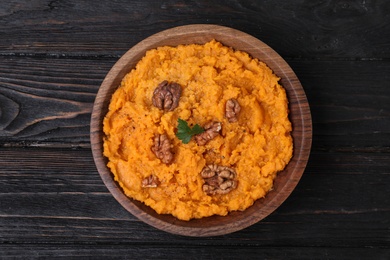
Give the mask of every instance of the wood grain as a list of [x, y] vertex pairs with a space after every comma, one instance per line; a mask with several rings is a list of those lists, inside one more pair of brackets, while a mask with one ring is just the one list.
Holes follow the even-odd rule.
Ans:
[[77, 145], [88, 142], [89, 120], [93, 102], [99, 85], [103, 79], [106, 72], [112, 64], [108, 61], [85, 59], [81, 60], [33, 58], [20, 58], [0, 57], [0, 139], [4, 144], [13, 140], [24, 141], [26, 145], [41, 142], [68, 142]]
[[0, 4], [0, 54], [6, 55], [81, 56], [119, 56], [144, 38], [160, 31], [180, 25], [200, 23], [218, 24], [235, 28], [251, 34], [271, 46], [285, 58], [291, 57], [318, 58], [336, 57], [352, 59], [373, 58], [377, 59], [390, 58], [390, 47], [388, 43], [390, 36], [390, 4], [387, 0], [369, 1], [334, 1], [330, 0], [300, 1], [296, 0], [290, 1], [277, 0], [268, 2], [231, 0], [226, 2], [205, 0], [189, 1], [147, 1], [141, 0], [123, 1], [104, 1], [96, 2], [72, 0], [64, 2], [60, 1], [38, 0], [25, 1], [19, 0], [10, 0]]
[[[125, 0], [111, 1], [93, 1], [7, 0], [0, 3], [0, 258], [92, 258], [189, 258], [247, 258], [346, 259], [390, 259], [389, 209], [390, 115], [389, 61], [390, 55], [390, 2], [385, 0], [369, 1], [356, 0], [344, 1], [323, 0], [305, 1], [291, 0], [259, 1], [247, 0], [212, 1], [201, 0], [187, 1]], [[89, 120], [94, 98], [103, 79], [114, 63], [131, 47], [145, 38], [159, 31], [181, 25], [195, 23], [219, 24], [241, 30], [258, 38], [276, 50], [289, 64], [300, 79], [309, 101], [313, 120], [313, 147], [306, 171], [293, 193], [276, 211], [259, 223], [233, 234], [209, 238], [186, 238], [159, 231], [139, 221], [120, 206], [110, 194], [101, 180], [94, 165], [89, 142]]]
[[[273, 257], [279, 259], [286, 258], [290, 259], [293, 258], [310, 258], [314, 256], [332, 258], [336, 258], [340, 256], [347, 256], [352, 259], [369, 259], [373, 257], [377, 259], [386, 259], [389, 255], [387, 250], [382, 248], [360, 248], [351, 250], [350, 248], [316, 247], [303, 247], [299, 248], [289, 247], [281, 247], [277, 248], [268, 246], [246, 247], [239, 245], [235, 245], [228, 247], [223, 247], [219, 246], [213, 249], [190, 245], [182, 246], [155, 246], [131, 245], [110, 245], [109, 249], [104, 249], [99, 245], [86, 245], [82, 247], [76, 247], [73, 245], [62, 245], [61, 258], [86, 258], [98, 256], [105, 258], [123, 258], [129, 254], [133, 258], [161, 259], [162, 254], [168, 258], [176, 259], [183, 255], [188, 256], [186, 259], [210, 259], [229, 256], [227, 257], [231, 259], [238, 259], [244, 256], [252, 259]], [[25, 245], [22, 246], [9, 245], [1, 247], [6, 252], [4, 256], [11, 258], [15, 257], [36, 258], [59, 258], [58, 253], [54, 246], [48, 245], [37, 246]]]

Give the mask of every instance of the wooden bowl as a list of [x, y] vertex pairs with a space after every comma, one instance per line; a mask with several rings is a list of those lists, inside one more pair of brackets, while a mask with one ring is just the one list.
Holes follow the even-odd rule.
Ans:
[[[197, 24], [177, 27], [160, 32], [145, 39], [126, 52], [112, 68], [102, 83], [95, 100], [91, 120], [91, 144], [93, 155], [97, 169], [103, 181], [111, 193], [122, 206], [136, 217], [150, 225], [170, 233], [196, 237], [222, 235], [243, 229], [263, 219], [279, 207], [291, 193], [296, 186], [304, 171], [310, 152], [312, 136], [312, 128], [310, 110], [304, 91], [298, 79], [287, 63], [271, 48], [259, 40], [243, 32], [230, 28], [214, 25]], [[280, 83], [286, 90], [289, 101], [290, 117], [293, 127], [292, 133], [294, 148], [292, 159], [283, 171], [279, 173], [274, 182], [274, 188], [262, 199], [257, 200], [251, 207], [241, 212], [232, 212], [225, 216], [214, 216], [186, 221], [182, 221], [170, 215], [159, 215], [154, 210], [140, 202], [127, 197], [114, 179], [112, 174], [107, 166], [107, 159], [103, 155], [103, 140], [102, 121], [108, 110], [108, 106], [112, 95], [119, 85], [122, 79], [136, 64], [145, 54], [147, 50], [166, 45], [174, 46], [194, 43], [203, 44], [213, 39], [215, 39], [225, 45], [248, 53], [252, 56], [266, 63], [281, 79]]]

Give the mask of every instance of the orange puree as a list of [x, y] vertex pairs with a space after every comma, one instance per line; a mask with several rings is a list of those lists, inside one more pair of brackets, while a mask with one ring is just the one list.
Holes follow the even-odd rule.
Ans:
[[[127, 196], [143, 202], [160, 214], [171, 214], [181, 220], [187, 220], [215, 215], [226, 215], [230, 211], [242, 211], [252, 205], [254, 201], [265, 196], [272, 188], [274, 179], [279, 171], [283, 170], [292, 157], [292, 138], [290, 134], [292, 127], [288, 117], [288, 102], [284, 88], [278, 83], [279, 79], [265, 63], [250, 57], [247, 53], [231, 49], [214, 40], [202, 45], [182, 45], [175, 47], [166, 46], [149, 50], [132, 71], [125, 76], [121, 84], [112, 97], [107, 115], [104, 120], [104, 155], [109, 159], [108, 166]], [[200, 174], [203, 168], [211, 163], [232, 168], [236, 171], [237, 187], [226, 194], [207, 195], [201, 188], [205, 181]], [[202, 126], [211, 121], [219, 121], [222, 127], [220, 134], [203, 146], [198, 145], [193, 139], [187, 144], [183, 144], [176, 136], [178, 118], [185, 120], [191, 126], [198, 124]], [[156, 86], [164, 80], [180, 84], [182, 91], [178, 106], [172, 111], [164, 111], [152, 105], [152, 96]], [[158, 159], [151, 149], [154, 143], [154, 134], [166, 134], [172, 143], [173, 161], [167, 165]], [[241, 108], [236, 122], [230, 123], [225, 116], [225, 107], [226, 101], [233, 98], [237, 100]], [[159, 182], [157, 187], [143, 187], [142, 181], [150, 175], [156, 176]]]

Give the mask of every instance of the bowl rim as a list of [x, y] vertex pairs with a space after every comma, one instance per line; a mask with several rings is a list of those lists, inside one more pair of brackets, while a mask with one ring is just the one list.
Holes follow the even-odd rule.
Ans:
[[[90, 135], [91, 149], [96, 167], [106, 187], [118, 202], [128, 211], [140, 220], [158, 229], [174, 234], [198, 237], [223, 235], [241, 230], [250, 226], [263, 219], [273, 212], [283, 203], [296, 187], [306, 167], [310, 153], [312, 141], [312, 125], [310, 109], [304, 90], [296, 75], [284, 59], [264, 42], [244, 32], [228, 27], [210, 24], [193, 24], [175, 27], [161, 31], [146, 38], [129, 49], [112, 67], [101, 84], [94, 102], [91, 116], [90, 129]], [[147, 50], [153, 49], [159, 46], [170, 45], [178, 39], [178, 37], [185, 37], [183, 43], [177, 43], [173, 45], [193, 43], [204, 43], [212, 39], [219, 41], [226, 46], [236, 49], [235, 46], [231, 46], [233, 41], [240, 43], [243, 47], [237, 50], [244, 51], [253, 57], [263, 61], [281, 78], [280, 83], [285, 88], [289, 101], [290, 117], [293, 112], [295, 121], [291, 119], [293, 126], [292, 132], [294, 145], [293, 156], [286, 168], [290, 166], [288, 173], [290, 177], [283, 182], [280, 187], [275, 188], [266, 195], [264, 199], [259, 199], [249, 208], [241, 212], [232, 212], [225, 216], [215, 216], [187, 221], [182, 221], [171, 216], [159, 215], [150, 208], [126, 196], [119, 185], [114, 179], [112, 174], [107, 165], [107, 159], [103, 155], [103, 127], [102, 122], [107, 110], [112, 94], [118, 87], [120, 82], [123, 78], [145, 54]], [[229, 215], [233, 215], [234, 223], [229, 223], [228, 228], [225, 220]], [[278, 179], [279, 175], [283, 173], [286, 169], [278, 173], [275, 183]], [[262, 205], [260, 200], [267, 200], [266, 204]], [[258, 206], [254, 207], [257, 202]]]

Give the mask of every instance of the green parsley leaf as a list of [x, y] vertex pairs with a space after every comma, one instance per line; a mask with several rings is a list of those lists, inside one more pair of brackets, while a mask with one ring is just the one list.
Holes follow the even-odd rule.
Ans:
[[178, 121], [178, 130], [176, 134], [177, 137], [185, 144], [189, 143], [192, 137], [193, 136], [201, 133], [205, 131], [204, 130], [200, 125], [196, 124], [191, 128], [186, 121], [179, 118]]

